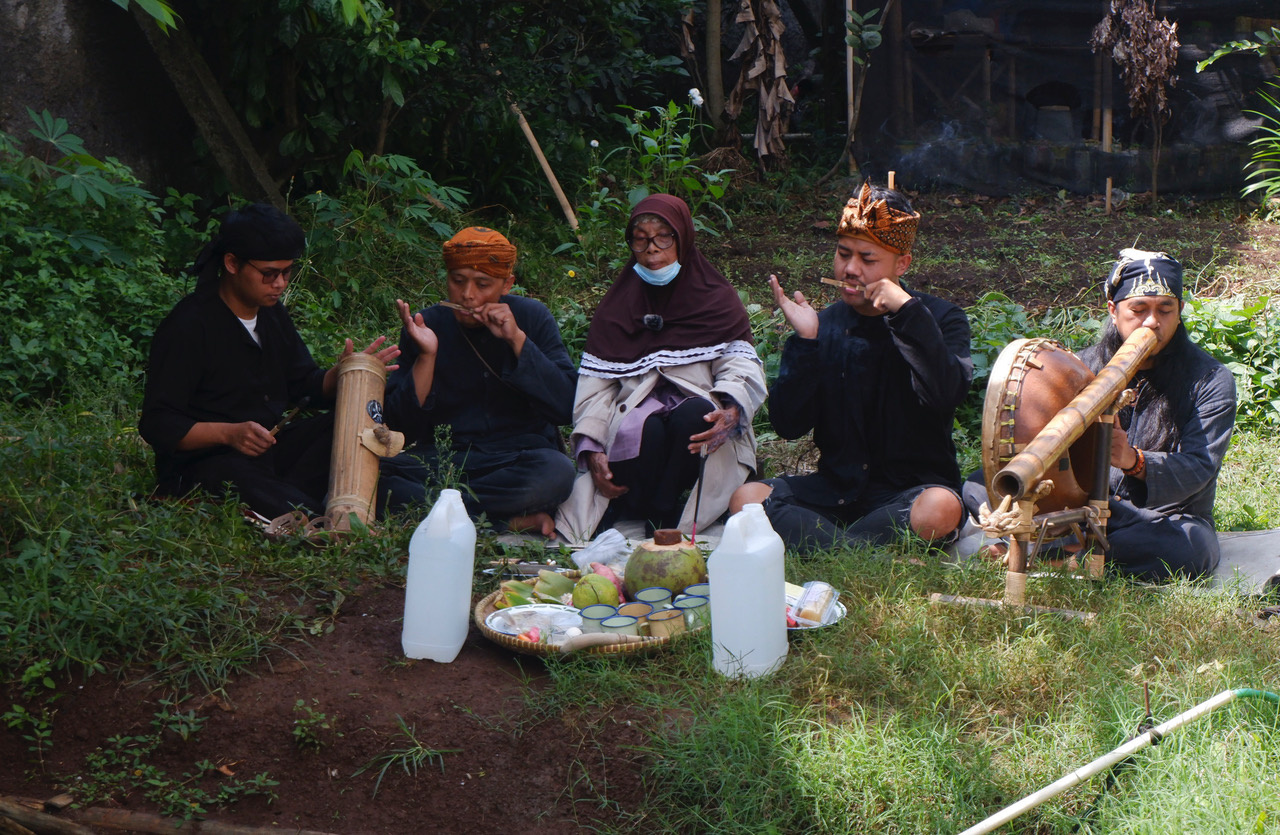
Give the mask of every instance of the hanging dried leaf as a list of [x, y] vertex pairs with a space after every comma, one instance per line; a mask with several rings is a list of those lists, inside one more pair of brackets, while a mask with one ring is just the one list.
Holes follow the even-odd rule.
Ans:
[[1152, 188], [1153, 206], [1158, 198], [1157, 180], [1161, 148], [1162, 128], [1171, 115], [1167, 93], [1176, 83], [1175, 71], [1179, 45], [1176, 23], [1170, 23], [1167, 19], [1157, 20], [1153, 4], [1143, 0], [1110, 0], [1110, 13], [1095, 27], [1089, 42], [1094, 51], [1109, 49], [1113, 58], [1121, 70], [1122, 79], [1128, 92], [1130, 111], [1136, 119], [1149, 118], [1153, 131]]
[[1094, 51], [1108, 49], [1119, 67], [1128, 93], [1130, 110], [1136, 118], [1149, 117], [1161, 125], [1167, 122], [1171, 114], [1168, 101], [1168, 90], [1176, 85], [1175, 68], [1180, 44], [1177, 37], [1177, 23], [1156, 19], [1153, 5], [1144, 0], [1111, 0], [1109, 13], [1094, 29], [1089, 43]]
[[742, 59], [742, 70], [725, 106], [725, 113], [731, 123], [738, 117], [748, 96], [755, 94], [759, 102], [754, 144], [758, 158], [763, 165], [785, 165], [785, 148], [783, 137], [789, 127], [789, 119], [794, 103], [786, 78], [786, 60], [781, 38], [786, 28], [776, 0], [741, 0], [736, 21], [744, 26], [743, 37], [730, 60]]

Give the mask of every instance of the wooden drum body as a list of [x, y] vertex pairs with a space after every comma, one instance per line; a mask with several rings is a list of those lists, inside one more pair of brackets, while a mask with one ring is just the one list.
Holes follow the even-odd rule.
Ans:
[[[990, 507], [996, 507], [1002, 497], [991, 487], [995, 477], [1095, 376], [1075, 354], [1056, 341], [1046, 338], [1017, 339], [1002, 350], [990, 374], [983, 408], [981, 449], [984, 480]], [[1054, 490], [1036, 501], [1037, 514], [1087, 506], [1095, 471], [1096, 423], [1089, 426], [1055, 463], [1046, 469], [1044, 477], [1052, 481]]]
[[403, 435], [387, 429], [383, 421], [383, 402], [386, 374], [385, 364], [373, 355], [360, 352], [348, 355], [339, 364], [328, 499], [325, 512], [338, 530], [349, 529], [352, 514], [366, 526], [373, 517], [380, 457], [398, 454], [403, 447]]

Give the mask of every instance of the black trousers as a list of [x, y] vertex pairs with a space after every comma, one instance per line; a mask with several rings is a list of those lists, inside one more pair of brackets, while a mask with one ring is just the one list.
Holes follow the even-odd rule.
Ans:
[[275, 518], [299, 507], [310, 515], [323, 514], [327, 490], [332, 443], [333, 415], [327, 413], [291, 423], [278, 434], [276, 444], [260, 456], [248, 456], [229, 448], [221, 448], [189, 463], [179, 472], [175, 482], [158, 484], [157, 493], [164, 495], [184, 495], [198, 488], [218, 498], [233, 493], [254, 511], [268, 518]]
[[635, 458], [610, 463], [615, 483], [627, 487], [629, 491], [612, 502], [598, 530], [604, 530], [619, 520], [644, 520], [652, 528], [672, 528], [678, 525], [684, 502], [684, 494], [696, 483], [701, 456], [687, 451], [691, 436], [705, 431], [711, 426], [703, 417], [718, 407], [704, 398], [690, 398], [668, 412], [650, 415], [644, 423], [639, 453]]
[[[299, 508], [312, 517], [324, 513], [329, 483], [334, 417], [330, 412], [288, 424], [278, 435], [276, 444], [261, 456], [251, 457], [229, 448], [220, 448], [187, 464], [175, 479], [157, 485], [157, 495], [183, 496], [198, 489], [220, 499], [234, 494], [248, 507], [270, 520]], [[377, 502], [379, 517], [385, 509], [397, 510], [423, 499], [423, 484], [405, 476], [393, 463], [402, 457], [381, 460]]]
[[[1215, 529], [1208, 520], [1185, 514], [1163, 514], [1136, 506], [1132, 502], [1112, 497], [1109, 502], [1110, 516], [1107, 527], [1107, 535], [1111, 548], [1106, 553], [1108, 571], [1152, 582], [1164, 582], [1176, 576], [1194, 578], [1210, 574], [1217, 568], [1221, 554]], [[963, 492], [966, 508], [976, 521], [980, 505], [988, 500], [981, 472], [976, 472], [965, 482]]]

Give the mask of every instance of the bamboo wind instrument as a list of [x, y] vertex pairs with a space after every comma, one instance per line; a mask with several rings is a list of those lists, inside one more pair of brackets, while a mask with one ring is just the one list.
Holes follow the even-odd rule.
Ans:
[[390, 430], [383, 423], [383, 398], [387, 366], [375, 356], [363, 352], [350, 354], [339, 363], [328, 499], [325, 510], [335, 530], [350, 530], [352, 515], [366, 526], [373, 517], [380, 458], [394, 456], [404, 448], [404, 436]]
[[992, 491], [1015, 502], [1025, 499], [1044, 477], [1047, 471], [1065, 455], [1068, 449], [1123, 391], [1144, 361], [1149, 357], [1157, 342], [1156, 334], [1148, 328], [1142, 327], [1134, 331], [1108, 363], [1083, 390], [1054, 416], [1025, 448], [1019, 452], [992, 479]]

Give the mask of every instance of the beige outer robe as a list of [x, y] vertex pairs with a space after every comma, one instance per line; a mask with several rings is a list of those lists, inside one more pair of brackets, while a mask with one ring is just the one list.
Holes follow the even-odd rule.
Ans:
[[[579, 376], [574, 409], [574, 433], [592, 438], [609, 451], [625, 415], [642, 402], [664, 379], [689, 396], [701, 397], [721, 405], [720, 393], [731, 397], [742, 408], [747, 431], [725, 443], [707, 458], [697, 523], [700, 530], [714, 522], [727, 508], [732, 493], [747, 480], [756, 467], [755, 439], [750, 422], [768, 394], [762, 364], [737, 352], [709, 361], [657, 369], [624, 379]], [[569, 499], [558, 509], [556, 528], [572, 545], [587, 542], [607, 509], [608, 501], [596, 490], [588, 470], [579, 473]], [[685, 505], [679, 526], [687, 535], [692, 531], [697, 484]]]

